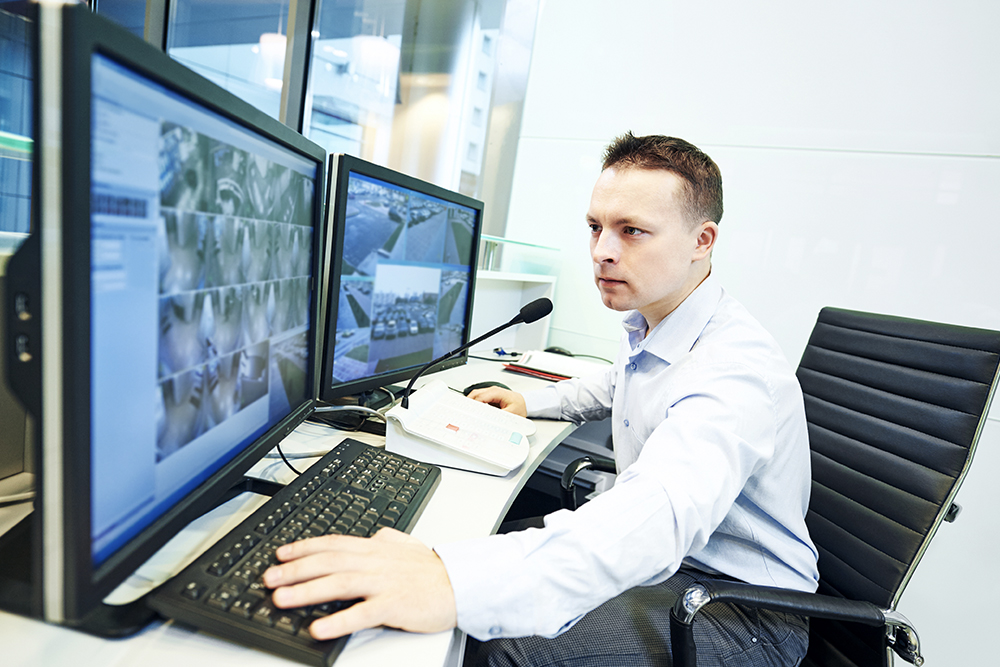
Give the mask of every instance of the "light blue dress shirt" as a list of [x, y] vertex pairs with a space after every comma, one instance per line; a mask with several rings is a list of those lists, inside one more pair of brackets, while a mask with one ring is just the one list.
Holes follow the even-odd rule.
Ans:
[[711, 276], [647, 336], [645, 319], [635, 310], [627, 315], [618, 361], [606, 374], [562, 382], [525, 395], [529, 416], [582, 421], [611, 417], [618, 478], [612, 488], [574, 512], [560, 511], [546, 517], [546, 527], [435, 547], [446, 567], [455, 593], [459, 628], [478, 639], [529, 635], [556, 636], [570, 627], [588, 611], [631, 587], [663, 582], [683, 564], [709, 572], [722, 573], [750, 583], [813, 592], [818, 584], [817, 555], [804, 523], [810, 488], [810, 462], [802, 394], [793, 372], [773, 338]]

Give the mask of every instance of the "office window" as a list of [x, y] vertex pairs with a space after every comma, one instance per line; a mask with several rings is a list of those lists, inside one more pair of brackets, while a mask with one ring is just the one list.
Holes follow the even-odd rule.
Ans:
[[404, 0], [318, 0], [313, 32], [313, 42], [303, 126], [305, 135], [323, 146], [331, 153], [349, 153], [387, 165], [397, 96], [406, 4]]
[[[523, 3], [510, 0], [442, 0], [418, 2], [402, 0], [318, 0], [305, 104], [303, 133], [332, 152], [346, 152], [471, 195], [479, 194], [494, 73], [500, 59], [484, 55], [483, 50], [497, 51], [505, 9], [511, 5], [518, 16], [529, 14]], [[476, 143], [475, 159], [467, 160], [469, 143]], [[527, 61], [511, 57], [507, 62], [519, 64]], [[528, 0], [531, 9], [538, 0]]]
[[32, 112], [33, 82], [30, 52], [31, 26], [28, 20], [21, 16], [0, 10], [0, 250], [16, 248], [29, 231], [32, 157]]
[[140, 37], [144, 36], [146, 5], [146, 0], [92, 0], [91, 6], [96, 8], [97, 13], [113, 20], [133, 33]]
[[482, 39], [482, 53], [487, 56], [492, 56], [492, 40], [491, 35], [483, 34]]
[[238, 0], [231, 2], [215, 2], [211, 0], [177, 0], [170, 3], [166, 49], [169, 55], [275, 118], [279, 116], [284, 67], [289, 0], [266, 1]]

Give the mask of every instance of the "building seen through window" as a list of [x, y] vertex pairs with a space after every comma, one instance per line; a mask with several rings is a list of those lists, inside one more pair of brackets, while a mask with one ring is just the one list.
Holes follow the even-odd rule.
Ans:
[[[89, 0], [92, 9], [165, 50], [172, 57], [266, 113], [287, 123], [332, 153], [351, 154], [487, 201], [485, 232], [502, 235], [539, 0], [294, 0], [245, 0]], [[5, 12], [0, 37], [4, 57], [0, 66], [0, 232], [27, 232], [30, 200], [30, 62], [24, 18]], [[290, 29], [289, 16], [298, 12], [300, 19]], [[25, 4], [0, 2], [0, 8]]]
[[216, 0], [175, 0], [170, 3], [165, 50], [172, 57], [275, 118], [279, 118], [286, 50], [289, 1], [241, 0], [234, 2], [220, 2]]
[[13, 250], [24, 240], [30, 228], [31, 168], [32, 149], [32, 110], [33, 86], [31, 51], [31, 25], [25, 17], [0, 9], [0, 253]]

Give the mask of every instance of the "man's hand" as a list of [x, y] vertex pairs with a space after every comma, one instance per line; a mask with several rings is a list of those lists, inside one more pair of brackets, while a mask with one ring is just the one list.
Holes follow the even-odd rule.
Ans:
[[506, 411], [510, 412], [526, 418], [527, 414], [525, 400], [521, 394], [501, 387], [492, 386], [486, 388], [473, 390], [467, 395], [472, 399], [493, 405]]
[[314, 621], [309, 629], [315, 639], [332, 639], [363, 629], [383, 625], [415, 632], [437, 632], [455, 627], [457, 620], [454, 594], [445, 568], [438, 555], [415, 538], [393, 529], [384, 528], [370, 538], [343, 536], [325, 536], [284, 545], [277, 550], [277, 557], [284, 563], [266, 570], [263, 583], [274, 590], [273, 601], [279, 608], [292, 608], [338, 600], [362, 599], [351, 607]]

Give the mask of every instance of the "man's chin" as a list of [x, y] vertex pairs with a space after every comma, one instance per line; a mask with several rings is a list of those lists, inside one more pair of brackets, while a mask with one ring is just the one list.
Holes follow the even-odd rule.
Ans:
[[617, 299], [613, 296], [602, 291], [601, 296], [603, 304], [608, 308], [615, 311], [623, 312], [631, 309], [631, 305], [625, 302], [621, 299]]

